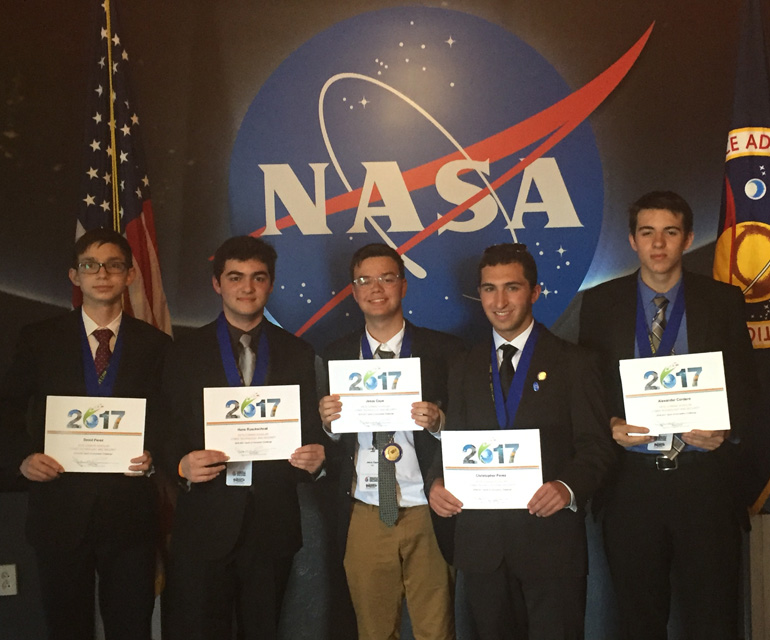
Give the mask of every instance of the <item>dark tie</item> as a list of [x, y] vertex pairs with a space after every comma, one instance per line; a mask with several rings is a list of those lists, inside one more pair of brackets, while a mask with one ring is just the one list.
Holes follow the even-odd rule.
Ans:
[[256, 354], [250, 347], [252, 336], [245, 332], [239, 339], [241, 346], [241, 352], [239, 358], [238, 364], [242, 377], [244, 386], [250, 386], [251, 384], [255, 368], [256, 358]]
[[99, 383], [101, 384], [105, 376], [112, 353], [110, 349], [110, 340], [114, 333], [109, 329], [95, 329], [92, 334], [96, 339], [98, 344], [94, 358], [94, 361]]
[[499, 370], [500, 376], [500, 380], [504, 398], [507, 399], [507, 394], [514, 377], [514, 368], [512, 360], [519, 348], [509, 344], [504, 344], [499, 348], [502, 352], [502, 358]]
[[659, 348], [666, 325], [666, 318], [665, 313], [669, 301], [664, 295], [656, 295], [653, 299], [653, 303], [656, 305], [657, 309], [652, 321], [650, 333], [651, 350], [654, 355]]
[[[392, 442], [394, 434], [390, 432], [375, 432], [375, 444], [378, 454], [378, 482], [379, 504], [379, 518], [386, 526], [391, 527], [396, 523], [398, 515], [398, 508], [395, 469], [395, 462], [391, 462], [384, 457], [383, 452], [384, 448]], [[381, 359], [391, 359], [395, 357], [395, 352], [383, 349], [381, 345], [375, 352], [375, 356]]]

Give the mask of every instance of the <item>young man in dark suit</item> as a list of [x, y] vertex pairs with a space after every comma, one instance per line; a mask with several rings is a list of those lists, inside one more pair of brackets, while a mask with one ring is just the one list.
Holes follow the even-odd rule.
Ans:
[[[544, 484], [534, 493], [526, 509], [492, 510], [462, 510], [462, 503], [444, 487], [442, 476], [434, 479], [430, 493], [430, 506], [442, 517], [456, 516], [454, 565], [463, 572], [473, 619], [482, 640], [526, 638], [549, 639], [575, 639], [583, 637], [586, 590], [587, 554], [583, 507], [598, 487], [615, 461], [598, 372], [591, 365], [590, 356], [578, 347], [559, 339], [533, 319], [532, 308], [540, 294], [535, 261], [522, 244], [503, 244], [486, 248], [479, 265], [479, 291], [482, 307], [493, 329], [488, 337], [469, 351], [450, 372], [447, 430], [539, 429]], [[441, 476], [440, 458], [434, 471]]]
[[[3, 455], [29, 482], [28, 539], [36, 551], [43, 604], [50, 638], [80, 640], [94, 637], [94, 596], [95, 574], [99, 576], [99, 603], [107, 639], [150, 639], [154, 598], [155, 548], [157, 525], [154, 490], [148, 477], [157, 441], [156, 401], [163, 353], [171, 339], [151, 326], [122, 313], [122, 295], [135, 276], [129, 242], [113, 230], [97, 229], [85, 233], [75, 245], [69, 279], [83, 291], [82, 307], [64, 315], [23, 328], [13, 360], [0, 388], [0, 419]], [[143, 455], [132, 460], [127, 474], [65, 472], [59, 461], [44, 453], [46, 397], [51, 396], [104, 396], [146, 398], [148, 402]], [[103, 380], [98, 375], [100, 363], [104, 370]]]
[[[736, 501], [733, 478], [737, 445], [750, 426], [756, 385], [753, 355], [745, 320], [743, 296], [738, 288], [682, 270], [682, 256], [693, 240], [693, 214], [687, 202], [674, 192], [650, 192], [630, 207], [629, 241], [641, 264], [637, 272], [600, 285], [584, 293], [580, 318], [580, 343], [601, 353], [611, 419], [608, 424], [623, 456], [619, 474], [607, 491], [603, 522], [605, 548], [618, 601], [623, 638], [666, 639], [672, 579], [678, 583], [683, 621], [692, 638], [737, 638], [741, 523], [747, 524], [746, 510]], [[626, 358], [722, 351], [731, 422], [717, 431], [689, 431], [655, 443], [646, 426], [626, 424], [618, 362]]]
[[[452, 523], [437, 519], [435, 531], [424, 488], [424, 479], [440, 442], [436, 437], [444, 422], [443, 407], [447, 407], [447, 373], [451, 363], [462, 351], [462, 342], [454, 336], [415, 326], [403, 318], [402, 302], [407, 290], [403, 260], [397, 252], [384, 244], [369, 244], [358, 250], [351, 259], [350, 270], [354, 297], [364, 315], [365, 325], [328, 346], [324, 354], [325, 361], [369, 358], [420, 357], [423, 402], [413, 403], [411, 417], [420, 430], [394, 432], [388, 439], [394, 443], [399, 455], [384, 459], [385, 439], [376, 440], [372, 432], [331, 435], [339, 444], [334, 466], [339, 476], [338, 497], [338, 542], [356, 615], [359, 639], [399, 637], [402, 603], [406, 598], [415, 639], [448, 640], [454, 638], [454, 576], [442, 553], [451, 561]], [[380, 458], [395, 471], [394, 512], [390, 521], [381, 507]], [[322, 398], [318, 408], [326, 429], [331, 432], [343, 406], [338, 394]]]
[[[168, 472], [178, 476], [182, 490], [178, 498], [172, 535], [168, 591], [164, 604], [171, 638], [219, 640], [232, 637], [232, 625], [235, 620], [238, 637], [247, 640], [276, 638], [282, 601], [289, 578], [293, 557], [302, 545], [297, 483], [320, 472], [325, 458], [322, 433], [316, 408], [315, 355], [309, 344], [264, 319], [264, 309], [274, 285], [276, 251], [263, 240], [243, 235], [225, 241], [214, 256], [212, 286], [222, 300], [222, 312], [217, 320], [176, 341], [164, 366], [164, 397], [169, 409], [169, 435], [163, 453]], [[229, 464], [223, 452], [205, 448], [203, 398], [204, 387], [300, 385], [302, 443], [289, 459]], [[247, 347], [251, 350], [251, 366], [245, 364]]]

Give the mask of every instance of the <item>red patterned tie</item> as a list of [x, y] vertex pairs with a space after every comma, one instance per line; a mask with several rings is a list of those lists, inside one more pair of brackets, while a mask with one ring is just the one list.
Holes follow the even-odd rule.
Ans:
[[94, 359], [96, 371], [99, 379], [99, 383], [103, 382], [112, 353], [110, 349], [110, 340], [114, 333], [109, 329], [97, 329], [92, 334], [96, 339], [98, 343]]

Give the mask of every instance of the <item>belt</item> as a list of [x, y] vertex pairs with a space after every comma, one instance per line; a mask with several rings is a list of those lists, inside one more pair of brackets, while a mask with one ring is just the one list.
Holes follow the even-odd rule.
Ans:
[[626, 461], [633, 464], [637, 464], [652, 468], [661, 471], [670, 471], [677, 470], [680, 465], [683, 466], [703, 461], [705, 458], [706, 453], [697, 451], [690, 451], [679, 453], [673, 460], [664, 454], [648, 454], [637, 452], [626, 452], [625, 457]]

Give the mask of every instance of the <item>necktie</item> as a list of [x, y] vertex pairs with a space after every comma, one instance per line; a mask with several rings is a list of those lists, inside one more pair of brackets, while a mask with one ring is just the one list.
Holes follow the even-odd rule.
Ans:
[[256, 354], [250, 347], [252, 336], [245, 332], [240, 338], [241, 350], [238, 363], [244, 385], [249, 386], [251, 385], [256, 363]]
[[507, 400], [507, 395], [515, 373], [512, 360], [519, 348], [509, 344], [504, 344], [499, 348], [502, 352], [502, 358], [499, 370], [500, 375], [500, 379], [503, 395]]
[[[395, 462], [391, 462], [383, 456], [383, 449], [393, 442], [393, 432], [376, 432], [374, 441], [378, 454], [378, 477], [379, 511], [380, 520], [387, 526], [391, 527], [396, 523], [398, 515], [398, 508], [395, 469]], [[381, 345], [375, 352], [375, 356], [381, 359], [391, 359], [395, 357], [395, 353], [382, 349]]]
[[656, 305], [657, 309], [651, 325], [650, 338], [652, 354], [655, 354], [659, 348], [666, 325], [666, 319], [665, 312], [669, 301], [664, 295], [656, 295], [653, 299], [653, 303]]
[[94, 362], [100, 385], [106, 374], [110, 359], [112, 354], [109, 343], [113, 333], [110, 329], [95, 329], [92, 334], [96, 339], [98, 343], [94, 359]]
[[[657, 308], [656, 312], [651, 324], [650, 337], [651, 349], [654, 356], [660, 345], [666, 325], [666, 318], [665, 313], [669, 301], [664, 295], [657, 295], [652, 299]], [[679, 452], [684, 448], [685, 444], [681, 439], [678, 434], [674, 434], [672, 438], [672, 447], [668, 451], [677, 451], [673, 456], [669, 454], [670, 458], [675, 459]]]

